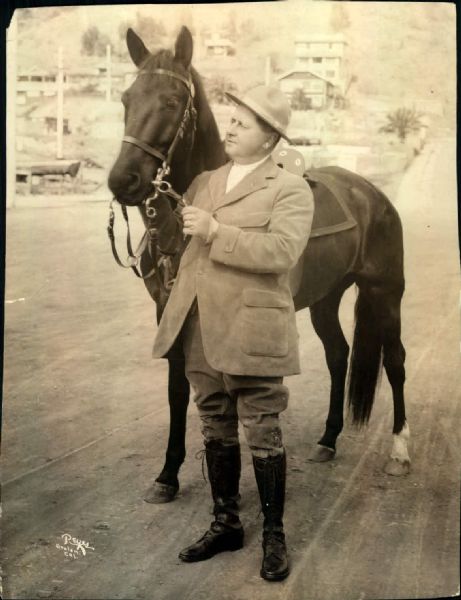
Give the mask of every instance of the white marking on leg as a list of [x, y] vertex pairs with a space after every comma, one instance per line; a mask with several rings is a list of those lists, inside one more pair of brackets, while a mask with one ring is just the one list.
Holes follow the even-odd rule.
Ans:
[[408, 451], [408, 444], [410, 437], [410, 430], [406, 421], [400, 433], [396, 434], [393, 434], [393, 445], [391, 453], [391, 459], [393, 459], [403, 463], [406, 462], [410, 462]]

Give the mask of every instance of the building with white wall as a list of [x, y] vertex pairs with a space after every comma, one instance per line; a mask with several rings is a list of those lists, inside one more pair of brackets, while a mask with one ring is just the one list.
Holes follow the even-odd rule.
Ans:
[[302, 90], [303, 94], [303, 98], [307, 102], [303, 109], [323, 109], [328, 107], [333, 100], [335, 92], [335, 86], [329, 81], [319, 75], [303, 69], [295, 69], [285, 73], [278, 77], [278, 84], [280, 88], [290, 99], [293, 107], [295, 104], [295, 95], [298, 90]]
[[324, 78], [336, 86], [339, 90], [344, 91], [346, 75], [346, 65], [345, 52], [347, 44], [342, 34], [307, 34], [295, 37], [295, 62], [294, 69], [299, 70], [305, 70]]

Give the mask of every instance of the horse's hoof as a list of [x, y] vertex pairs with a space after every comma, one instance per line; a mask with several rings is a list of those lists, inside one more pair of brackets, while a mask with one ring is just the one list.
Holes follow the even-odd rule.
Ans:
[[158, 504], [171, 502], [175, 497], [177, 493], [179, 488], [175, 486], [155, 481], [148, 489], [144, 497], [144, 501], [150, 503]]
[[327, 462], [331, 460], [335, 457], [336, 451], [328, 447], [320, 445], [317, 445], [312, 451], [308, 457], [308, 460], [312, 462]]
[[409, 474], [410, 470], [410, 460], [399, 460], [394, 458], [390, 458], [384, 467], [384, 472], [389, 475], [396, 476], [401, 476]]

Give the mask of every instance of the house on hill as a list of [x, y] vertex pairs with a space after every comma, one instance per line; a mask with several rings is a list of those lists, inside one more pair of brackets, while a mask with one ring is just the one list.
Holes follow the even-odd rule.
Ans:
[[213, 35], [212, 37], [205, 41], [205, 46], [206, 56], [230, 56], [235, 54], [235, 50], [234, 46], [230, 40], [222, 38], [217, 35]]
[[278, 77], [278, 84], [281, 90], [289, 97], [293, 106], [295, 101], [297, 90], [302, 90], [302, 96], [305, 102], [304, 109], [323, 109], [328, 107], [333, 102], [337, 92], [336, 86], [330, 81], [307, 70], [296, 69], [288, 72]]
[[295, 69], [306, 70], [325, 78], [336, 86], [343, 92], [344, 91], [346, 76], [346, 61], [345, 54], [347, 44], [342, 34], [307, 34], [295, 37]]
[[18, 104], [25, 104], [28, 98], [39, 98], [45, 96], [51, 96], [56, 94], [57, 82], [57, 73], [43, 69], [39, 69], [34, 66], [27, 70], [20, 70], [17, 76], [16, 88], [17, 92], [17, 100]]
[[[105, 92], [107, 84], [107, 62], [96, 61], [91, 63], [72, 68], [68, 73], [68, 82], [67, 89], [77, 91], [92, 91], [101, 94]], [[135, 66], [131, 63], [119, 62], [111, 62], [111, 80], [112, 88], [118, 91], [121, 91], [130, 85], [134, 79], [137, 71]]]

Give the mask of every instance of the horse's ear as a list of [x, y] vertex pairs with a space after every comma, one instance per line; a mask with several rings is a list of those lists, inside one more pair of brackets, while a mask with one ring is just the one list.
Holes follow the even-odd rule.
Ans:
[[193, 48], [193, 42], [191, 33], [187, 27], [182, 26], [177, 38], [175, 45], [175, 60], [181, 62], [186, 69], [190, 66], [192, 58]]
[[149, 52], [141, 39], [131, 28], [128, 28], [126, 36], [127, 46], [131, 57], [135, 65], [139, 67], [149, 54]]

